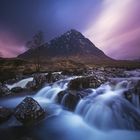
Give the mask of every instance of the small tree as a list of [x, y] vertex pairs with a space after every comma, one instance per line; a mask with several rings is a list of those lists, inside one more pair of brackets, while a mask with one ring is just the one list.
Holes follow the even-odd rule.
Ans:
[[36, 71], [39, 72], [40, 70], [41, 65], [40, 52], [40, 47], [44, 42], [44, 35], [42, 31], [40, 31], [34, 35], [32, 40], [27, 42], [26, 45], [27, 48], [32, 49], [34, 57], [33, 55], [33, 59], [35, 66]]

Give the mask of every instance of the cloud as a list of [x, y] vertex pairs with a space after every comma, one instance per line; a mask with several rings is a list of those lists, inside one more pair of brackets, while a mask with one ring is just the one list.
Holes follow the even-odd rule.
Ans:
[[140, 9], [140, 0], [76, 0], [47, 0], [37, 1], [33, 4], [31, 0], [25, 0], [21, 2], [17, 0], [13, 3], [12, 1], [10, 4], [8, 0], [2, 0], [0, 7], [0, 50], [5, 57], [13, 57], [26, 50], [25, 49], [24, 45], [26, 41], [31, 39], [32, 35], [33, 35], [39, 30], [43, 30], [47, 41], [63, 33], [72, 28], [74, 28], [80, 31], [94, 43], [98, 47], [111, 57], [118, 59], [133, 59], [139, 57], [140, 53], [140, 46], [139, 48], [140, 40], [140, 15], [139, 17]]
[[[2, 51], [5, 57], [11, 57], [15, 56], [19, 53], [22, 53], [22, 50], [24, 50], [24, 44], [23, 39], [26, 43], [26, 41], [30, 40], [35, 33], [39, 30], [43, 31], [45, 35], [46, 41], [48, 41], [53, 38], [58, 36], [70, 29], [74, 28], [80, 31], [83, 31], [85, 27], [87, 27], [90, 19], [92, 18], [96, 18], [97, 14], [93, 11], [97, 11], [100, 7], [100, 1], [103, 1], [101, 0], [67, 0], [36, 0], [33, 4], [32, 0], [24, 0], [22, 1], [16, 0], [9, 2], [9, 0], [2, 0], [0, 6], [0, 48]], [[6, 37], [7, 38], [5, 41], [1, 41]], [[1, 31], [2, 28], [5, 31]]]
[[[93, 21], [89, 27], [85, 32], [84, 34], [92, 40], [97, 46], [98, 47], [103, 50], [109, 55], [114, 58], [119, 59], [121, 58], [126, 59], [130, 59], [136, 57], [140, 54], [139, 43], [140, 37], [139, 39], [140, 34], [139, 23], [140, 25], [140, 20], [138, 10], [139, 12], [140, 1], [134, 0], [104, 0], [102, 4], [103, 5], [101, 14], [100, 15], [96, 21], [97, 22]], [[139, 52], [139, 54], [130, 52], [131, 49], [131, 52], [133, 48], [133, 52]], [[119, 53], [122, 51], [124, 53]], [[135, 46], [130, 46], [133, 45]], [[113, 55], [116, 54], [118, 55]]]
[[12, 33], [4, 31], [1, 31], [0, 34], [0, 51], [3, 57], [8, 57], [6, 58], [14, 57], [20, 53], [25, 51], [26, 50], [24, 46], [22, 45], [24, 44], [23, 41], [22, 41]]

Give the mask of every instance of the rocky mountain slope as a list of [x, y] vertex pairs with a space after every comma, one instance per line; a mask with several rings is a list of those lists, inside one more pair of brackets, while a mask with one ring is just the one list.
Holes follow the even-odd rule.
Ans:
[[50, 58], [48, 59], [61, 58], [66, 59], [71, 58], [69, 59], [75, 58], [73, 59], [77, 58], [77, 60], [88, 60], [92, 61], [109, 60], [113, 60], [107, 56], [99, 49], [88, 39], [84, 37], [81, 33], [73, 29], [69, 31], [58, 37], [43, 45], [38, 48], [34, 49], [30, 49], [17, 57], [25, 59], [30, 59], [34, 57], [37, 53], [43, 59]]

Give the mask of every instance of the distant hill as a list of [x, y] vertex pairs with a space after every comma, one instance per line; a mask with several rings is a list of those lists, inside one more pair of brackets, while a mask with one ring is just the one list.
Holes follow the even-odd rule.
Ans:
[[19, 55], [18, 58], [27, 59], [31, 59], [36, 55], [34, 54], [39, 54], [39, 55], [43, 60], [48, 59], [72, 59], [82, 61], [91, 61], [95, 62], [104, 61], [112, 61], [112, 59], [105, 55], [104, 52], [97, 48], [90, 40], [86, 38], [79, 32], [73, 29], [69, 31], [58, 37], [43, 45], [38, 48], [34, 49], [30, 49], [22, 54]]
[[56, 38], [52, 40], [48, 43], [46, 43], [39, 47], [35, 49], [30, 49], [25, 52], [17, 57], [18, 59], [33, 60], [37, 53], [38, 54], [44, 67], [52, 68], [56, 67], [55, 68], [55, 69], [60, 68], [61, 70], [61, 68], [65, 69], [67, 67], [72, 67], [74, 68], [86, 66], [109, 66], [113, 67], [140, 68], [140, 64], [139, 61], [116, 60], [113, 59], [104, 54], [104, 52], [97, 48], [90, 40], [85, 37], [79, 32], [73, 29], [69, 31], [68, 31], [59, 37]]

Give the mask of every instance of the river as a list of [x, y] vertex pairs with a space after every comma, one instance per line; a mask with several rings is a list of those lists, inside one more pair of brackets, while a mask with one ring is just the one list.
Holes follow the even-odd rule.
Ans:
[[[0, 139], [3, 140], [64, 140], [123, 140], [140, 140], [140, 131], [136, 131], [137, 122], [140, 122], [140, 103], [139, 96], [134, 95], [132, 103], [124, 98], [123, 94], [129, 87], [129, 80], [126, 79], [116, 78], [117, 84], [113, 86], [107, 83], [103, 85], [96, 89], [90, 89], [92, 93], [84, 98], [80, 100], [74, 112], [70, 112], [63, 107], [63, 103], [65, 99], [65, 95], [62, 104], [57, 104], [56, 101], [57, 95], [59, 92], [67, 89], [68, 82], [72, 79], [77, 77], [68, 77], [70, 78], [63, 79], [52, 84], [44, 87], [34, 95], [27, 95], [32, 97], [47, 111], [49, 115], [38, 123], [34, 125], [30, 126], [23, 126], [15, 120], [14, 116], [7, 122], [0, 125]], [[0, 99], [0, 105], [10, 108], [14, 108], [27, 96], [23, 96], [9, 97]], [[140, 78], [137, 72], [137, 79], [135, 76], [134, 80], [140, 79]], [[19, 83], [24, 85], [27, 79]]]

